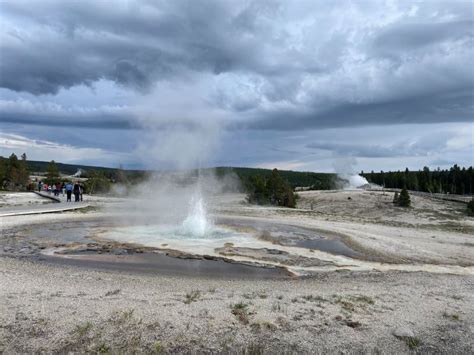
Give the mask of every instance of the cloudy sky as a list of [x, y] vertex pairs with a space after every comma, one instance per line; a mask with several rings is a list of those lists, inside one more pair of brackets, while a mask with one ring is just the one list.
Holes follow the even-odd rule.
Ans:
[[425, 166], [446, 168], [455, 163], [466, 166], [473, 164], [474, 132], [473, 5], [472, 1], [285, 1], [179, 1], [111, 1], [26, 1], [0, 1], [0, 155], [26, 152], [30, 159], [137, 168], [159, 168], [198, 166], [250, 166], [299, 170], [332, 171], [341, 167], [362, 170], [417, 169]]

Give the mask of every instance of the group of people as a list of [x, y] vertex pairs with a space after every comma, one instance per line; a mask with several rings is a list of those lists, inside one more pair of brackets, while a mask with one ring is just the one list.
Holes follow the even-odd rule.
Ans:
[[56, 183], [52, 185], [49, 185], [40, 181], [38, 184], [38, 191], [45, 191], [51, 194], [52, 192], [55, 196], [59, 196], [59, 194], [66, 195], [67, 199], [66, 202], [72, 202], [72, 194], [74, 194], [75, 202], [83, 201], [83, 197], [84, 187], [78, 182], [72, 183], [70, 182]]

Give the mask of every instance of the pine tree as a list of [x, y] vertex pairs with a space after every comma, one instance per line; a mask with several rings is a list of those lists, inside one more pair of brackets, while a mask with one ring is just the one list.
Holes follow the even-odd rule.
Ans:
[[3, 189], [4, 187], [5, 178], [6, 174], [6, 160], [0, 157], [0, 189]]
[[400, 193], [398, 201], [398, 205], [402, 207], [409, 207], [411, 203], [409, 194], [406, 188], [403, 188]]
[[468, 203], [467, 208], [467, 212], [469, 216], [474, 216], [474, 198]]
[[29, 182], [29, 174], [27, 166], [27, 158], [26, 153], [21, 154], [21, 159], [19, 163], [18, 183], [25, 188], [28, 186]]
[[15, 184], [15, 183], [18, 179], [18, 174], [20, 166], [19, 163], [17, 156], [13, 152], [8, 159], [6, 171], [6, 178], [9, 183]]
[[48, 162], [47, 170], [46, 174], [48, 183], [51, 184], [55, 183], [60, 178], [59, 171], [59, 170], [54, 160], [52, 160], [49, 164]]
[[249, 180], [247, 186], [248, 193], [247, 197], [247, 201], [251, 203], [264, 204], [269, 204], [294, 208], [296, 205], [296, 199], [297, 197], [294, 193], [292, 188], [289, 184], [280, 174], [277, 169], [274, 169], [269, 177], [265, 178], [258, 175]]

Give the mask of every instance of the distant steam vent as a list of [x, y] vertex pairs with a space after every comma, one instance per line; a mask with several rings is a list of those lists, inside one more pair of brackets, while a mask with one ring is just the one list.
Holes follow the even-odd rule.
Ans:
[[84, 172], [82, 169], [78, 169], [75, 174], [71, 175], [74, 177], [81, 177]]

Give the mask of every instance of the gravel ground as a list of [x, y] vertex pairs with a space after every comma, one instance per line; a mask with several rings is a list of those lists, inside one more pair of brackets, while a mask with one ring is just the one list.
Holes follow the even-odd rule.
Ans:
[[344, 272], [326, 273], [307, 279], [283, 280], [215, 280], [203, 278], [181, 278], [79, 269], [62, 266], [33, 263], [25, 260], [0, 257], [0, 325], [0, 353], [70, 352], [160, 352], [164, 353], [187, 352], [278, 353], [286, 352], [307, 353], [345, 352], [384, 353], [405, 353], [410, 351], [446, 353], [472, 353], [474, 344], [474, 281], [472, 277], [418, 273], [381, 272], [358, 273]]
[[0, 208], [4, 207], [23, 206], [30, 206], [47, 204], [51, 204], [51, 200], [43, 198], [32, 192], [20, 192], [16, 193], [6, 192], [0, 192]]

